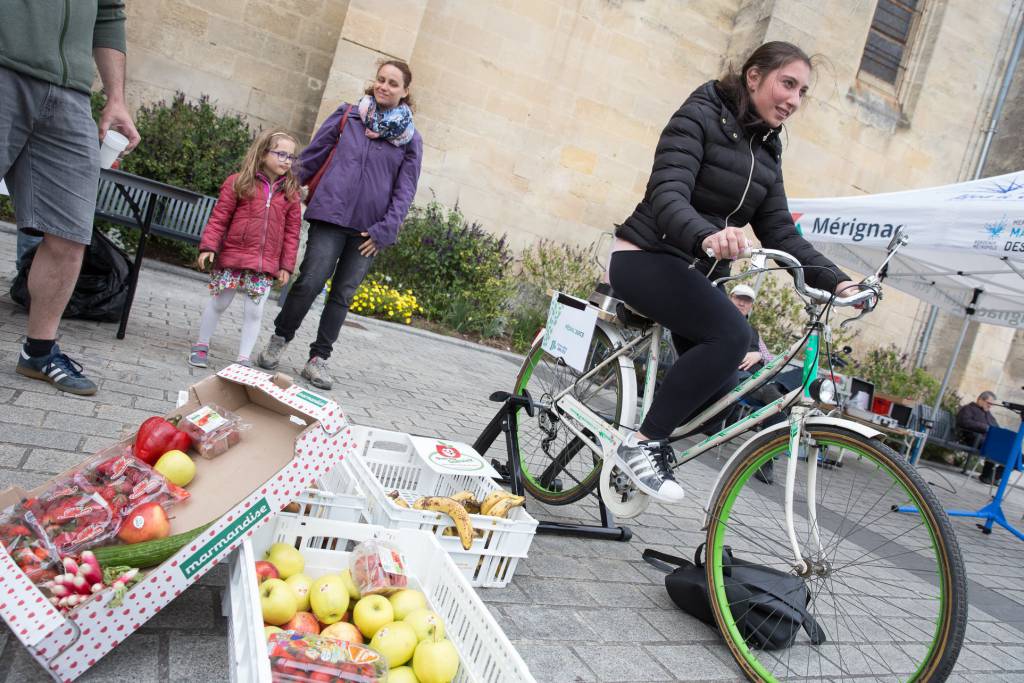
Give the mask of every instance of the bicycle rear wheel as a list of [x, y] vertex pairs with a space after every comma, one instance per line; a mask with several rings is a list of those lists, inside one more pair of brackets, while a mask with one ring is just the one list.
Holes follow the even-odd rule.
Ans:
[[[573, 386], [582, 375], [562, 361], [545, 353], [540, 338], [532, 347], [517, 377], [514, 392], [521, 395], [525, 390], [539, 406], [533, 419], [520, 411], [518, 418], [518, 432], [520, 459], [525, 488], [537, 499], [548, 504], [561, 505], [578, 501], [593, 491], [599, 481], [602, 459], [566, 426], [552, 404], [552, 399], [570, 386], [572, 395], [611, 425], [617, 427], [623, 412], [623, 373], [618, 361], [614, 361], [590, 378]], [[594, 332], [585, 368], [594, 368], [612, 354], [614, 349], [606, 333], [599, 326]], [[593, 441], [598, 440], [588, 433]]]
[[[875, 680], [942, 681], [950, 674], [960, 650], [966, 626], [967, 594], [965, 570], [952, 527], [933, 492], [911, 466], [889, 448], [846, 428], [822, 425], [809, 427], [809, 441], [800, 449], [817, 463], [815, 494], [817, 524], [823, 551], [814, 542], [807, 507], [807, 461], [798, 462], [794, 502], [794, 522], [801, 551], [813, 566], [804, 578], [809, 598], [807, 609], [824, 631], [827, 641], [815, 647], [802, 630], [791, 648], [774, 651], [759, 650], [742, 630], [741, 603], [731, 604], [728, 597], [729, 579], [723, 570], [723, 547], [730, 546], [735, 556], [796, 575], [784, 519], [784, 489], [789, 447], [788, 432], [764, 433], [724, 474], [709, 511], [707, 571], [713, 613], [735, 659], [751, 680], [828, 679], [861, 678]], [[776, 457], [775, 485], [766, 485], [752, 475]], [[897, 513], [895, 507], [908, 504], [917, 507], [914, 514]]]

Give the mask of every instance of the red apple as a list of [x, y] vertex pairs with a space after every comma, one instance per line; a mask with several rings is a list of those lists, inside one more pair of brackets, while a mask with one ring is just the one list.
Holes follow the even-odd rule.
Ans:
[[255, 561], [255, 568], [258, 579], [258, 583], [262, 583], [264, 580], [274, 578], [280, 578], [278, 570], [271, 562], [263, 560]]
[[310, 612], [300, 611], [295, 614], [293, 618], [281, 626], [282, 629], [294, 631], [302, 633], [320, 634], [320, 628], [319, 623], [314, 615]]
[[133, 509], [124, 520], [118, 533], [118, 538], [127, 544], [132, 544], [167, 537], [170, 532], [170, 525], [167, 515], [159, 503], [152, 502], [141, 505]]
[[362, 634], [353, 624], [346, 622], [338, 622], [327, 627], [321, 631], [321, 636], [347, 642], [363, 644], [364, 640]]

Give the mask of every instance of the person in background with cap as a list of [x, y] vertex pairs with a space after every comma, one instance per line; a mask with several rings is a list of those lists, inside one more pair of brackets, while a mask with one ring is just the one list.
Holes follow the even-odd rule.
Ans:
[[[983, 391], [974, 402], [965, 405], [957, 412], [956, 423], [962, 442], [980, 447], [984, 442], [985, 437], [990, 427], [999, 427], [998, 423], [991, 413], [991, 408], [997, 400], [995, 394], [990, 391]], [[1000, 479], [1004, 468], [1000, 465], [993, 476], [995, 464], [991, 461], [986, 459], [979, 480], [985, 484], [991, 484]]]
[[[742, 374], [740, 380], [744, 379], [762, 368], [764, 364], [770, 361], [775, 357], [766, 347], [757, 329], [750, 323], [751, 339], [747, 352], [738, 367]], [[730, 293], [730, 299], [743, 316], [749, 320], [750, 315], [756, 295], [754, 290], [748, 285], [740, 284], [734, 287]]]

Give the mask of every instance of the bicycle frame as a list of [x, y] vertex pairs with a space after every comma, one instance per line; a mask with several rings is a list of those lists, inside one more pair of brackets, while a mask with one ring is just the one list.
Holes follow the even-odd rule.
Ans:
[[[788, 420], [790, 445], [786, 476], [784, 513], [786, 528], [797, 572], [805, 572], [811, 570], [802, 555], [796, 535], [793, 504], [800, 445], [805, 420], [814, 411], [816, 403], [810, 397], [809, 384], [817, 375], [820, 336], [828, 333], [828, 327], [813, 316], [805, 336], [792, 344], [790, 348], [672, 433], [669, 440], [678, 440], [698, 427], [711, 417], [728, 408], [779, 374], [800, 352], [804, 352], [801, 386], [678, 454], [672, 468], [677, 468], [722, 443], [726, 442], [792, 406]], [[624, 438], [622, 434], [569, 393], [573, 386], [589, 378], [631, 351], [649, 341], [643, 398], [637, 422], [641, 422], [653, 399], [654, 382], [659, 363], [658, 354], [662, 329], [657, 323], [635, 338], [626, 343], [611, 325], [603, 325], [603, 329], [618, 347], [611, 355], [582, 376], [573, 385], [551, 399], [552, 403], [573, 420], [563, 420], [563, 424], [586, 445], [607, 460], [612, 457]], [[815, 503], [817, 466], [816, 458], [807, 457], [807, 486], [808, 516], [815, 546], [821, 552], [822, 546], [818, 531]], [[588, 436], [587, 432], [597, 437], [597, 442]]]

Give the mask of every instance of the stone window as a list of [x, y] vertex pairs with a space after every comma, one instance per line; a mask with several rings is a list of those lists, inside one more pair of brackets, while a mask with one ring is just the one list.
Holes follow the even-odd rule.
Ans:
[[860, 74], [865, 74], [898, 88], [906, 68], [910, 50], [910, 46], [924, 0], [879, 0], [877, 5], [869, 31], [860, 66]]

